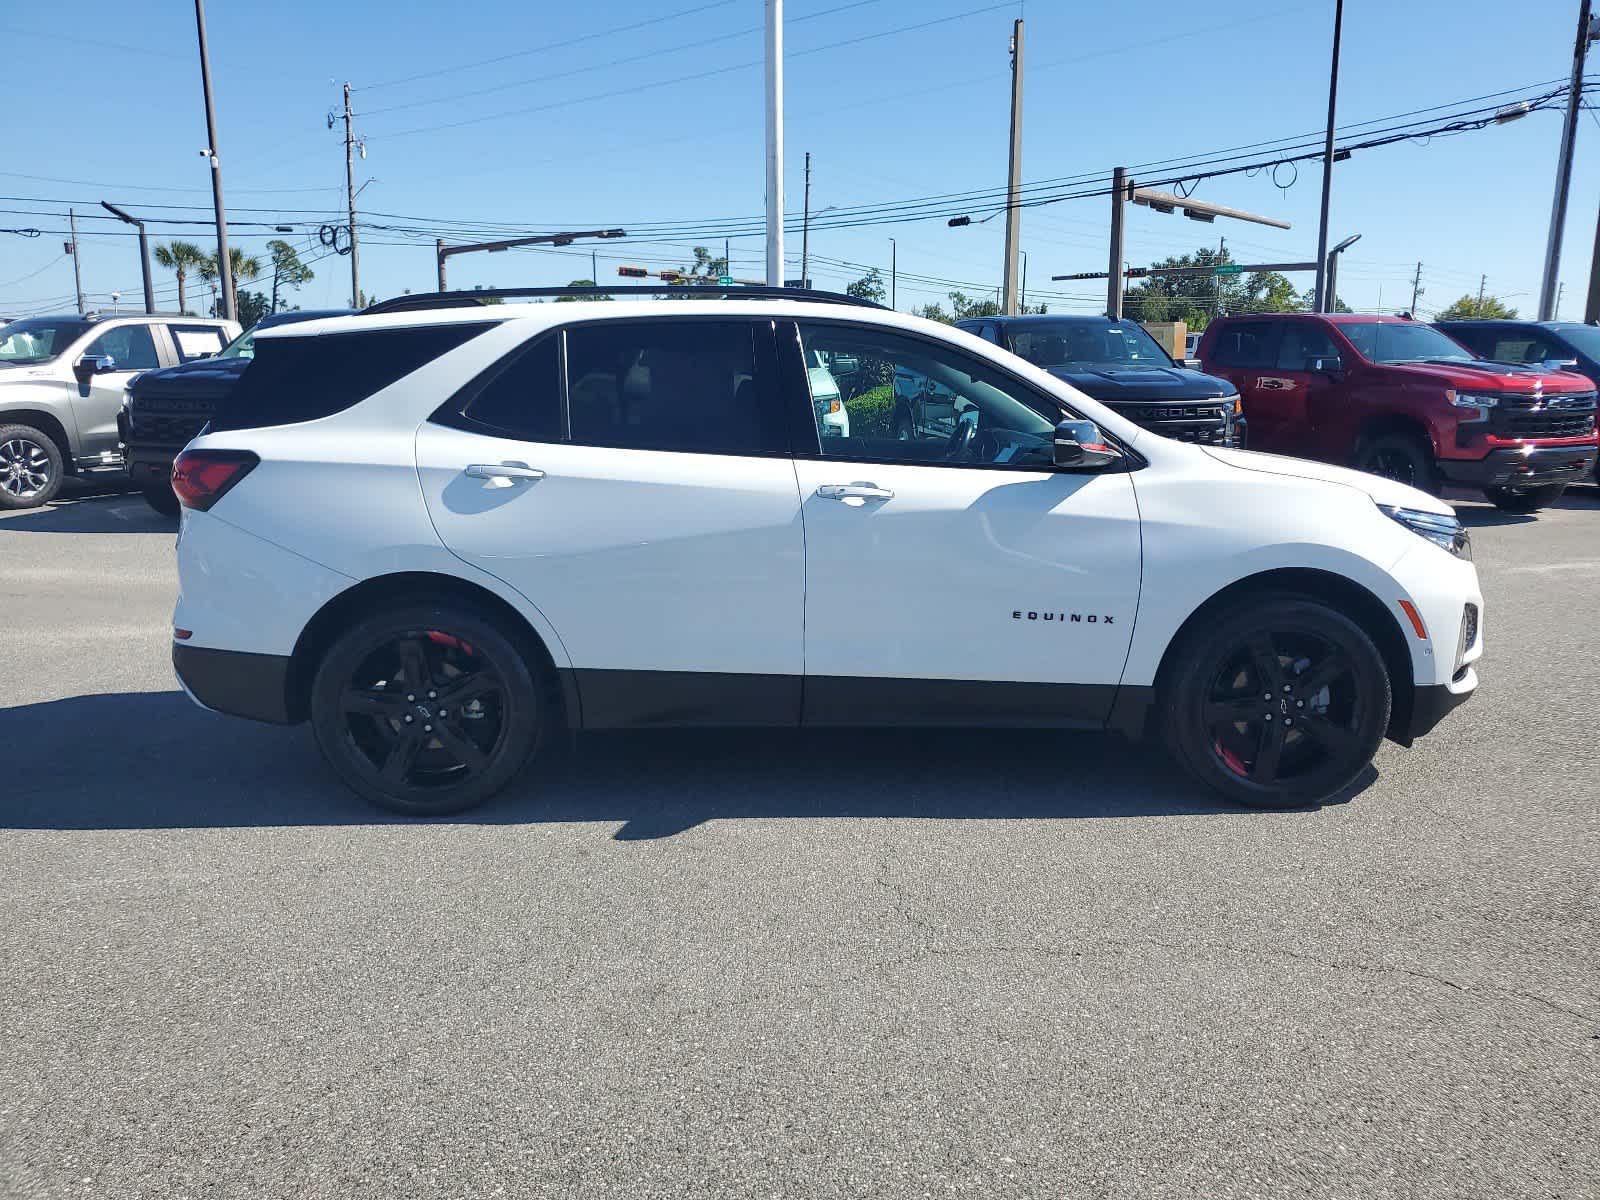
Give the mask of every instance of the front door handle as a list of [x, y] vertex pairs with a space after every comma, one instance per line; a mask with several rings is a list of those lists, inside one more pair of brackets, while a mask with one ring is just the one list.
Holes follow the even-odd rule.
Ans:
[[537, 481], [545, 477], [544, 471], [519, 462], [506, 462], [497, 464], [473, 464], [466, 467], [463, 472], [468, 477], [486, 480], [493, 486], [502, 488], [513, 486], [517, 480]]
[[893, 491], [868, 482], [856, 482], [849, 484], [831, 484], [819, 486], [816, 490], [816, 495], [821, 498], [845, 501], [852, 500], [891, 500], [894, 496]]

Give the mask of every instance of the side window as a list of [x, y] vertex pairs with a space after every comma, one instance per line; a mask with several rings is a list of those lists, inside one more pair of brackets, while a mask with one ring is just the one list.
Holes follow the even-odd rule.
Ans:
[[93, 340], [85, 351], [84, 355], [108, 355], [113, 357], [116, 371], [157, 369], [160, 365], [153, 337], [147, 325], [125, 325], [110, 329]]
[[1033, 396], [1025, 387], [952, 347], [871, 326], [825, 323], [799, 325], [805, 362], [847, 359], [857, 364], [856, 377], [844, 387], [828, 373], [810, 366], [807, 376], [822, 456], [871, 461], [980, 466], [1011, 466], [1039, 470], [1050, 465], [1055, 424], [1061, 417], [1048, 398]]
[[1557, 352], [1550, 342], [1540, 335], [1516, 334], [1495, 336], [1484, 356], [1495, 361], [1522, 364], [1540, 364], [1548, 358], [1562, 358], [1567, 356]]
[[751, 321], [665, 319], [580, 325], [567, 329], [567, 380], [572, 442], [594, 446], [707, 453], [759, 453], [787, 451], [780, 406], [758, 383], [755, 350], [756, 325]]
[[994, 323], [984, 323], [980, 328], [980, 336], [985, 340], [995, 344], [1000, 343], [997, 327]]
[[181, 363], [216, 355], [225, 345], [222, 331], [216, 327], [173, 325], [167, 327]]
[[1235, 325], [1224, 329], [1217, 335], [1210, 355], [1217, 366], [1243, 368], [1266, 368], [1272, 364], [1273, 323], [1268, 322], [1251, 322]]
[[[559, 364], [559, 335], [540, 336], [531, 346], [522, 347], [468, 385], [465, 404], [458, 410], [469, 428], [530, 441], [559, 441], [562, 437]], [[459, 400], [446, 407], [455, 410]]]
[[1276, 360], [1276, 369], [1301, 372], [1309, 371], [1316, 360], [1338, 357], [1339, 352], [1333, 340], [1325, 330], [1309, 322], [1285, 322]]

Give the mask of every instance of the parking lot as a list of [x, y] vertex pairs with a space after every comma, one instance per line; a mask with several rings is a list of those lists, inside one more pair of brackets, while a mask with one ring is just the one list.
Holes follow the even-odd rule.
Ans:
[[1410, 752], [1386, 744], [1371, 782], [1349, 802], [1306, 813], [1249, 812], [1213, 801], [1154, 753], [1107, 736], [973, 733], [654, 735], [587, 740], [550, 791], [522, 790], [458, 819], [404, 822], [363, 806], [328, 775], [307, 735], [201, 713], [175, 690], [167, 654], [175, 526], [131, 495], [76, 493], [54, 507], [0, 517], [5, 788], [0, 788], [0, 1042], [0, 1182], [18, 1196], [1141, 1196], [1600, 1196], [1600, 933], [1594, 663], [1600, 655], [1600, 495], [1585, 487], [1534, 519], [1463, 501], [1486, 597], [1486, 654], [1479, 697]]

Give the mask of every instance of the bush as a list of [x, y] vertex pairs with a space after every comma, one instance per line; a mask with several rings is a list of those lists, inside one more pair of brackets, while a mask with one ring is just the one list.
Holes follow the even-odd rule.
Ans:
[[892, 384], [873, 388], [845, 401], [844, 406], [848, 417], [851, 436], [882, 437], [892, 436], [891, 424], [893, 419], [894, 401]]

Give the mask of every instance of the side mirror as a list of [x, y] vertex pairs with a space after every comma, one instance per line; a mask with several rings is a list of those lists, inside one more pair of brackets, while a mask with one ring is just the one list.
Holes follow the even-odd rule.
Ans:
[[1121, 460], [1121, 454], [1104, 440], [1104, 435], [1092, 421], [1069, 419], [1059, 423], [1054, 431], [1053, 462], [1058, 467], [1079, 470], [1099, 470], [1115, 464]]
[[1342, 376], [1344, 372], [1342, 360], [1338, 355], [1320, 357], [1313, 359], [1310, 364], [1310, 370], [1315, 373], [1324, 374], [1336, 379]]
[[109, 355], [84, 355], [74, 365], [74, 373], [80, 382], [85, 383], [94, 375], [114, 371], [116, 367], [115, 358]]

